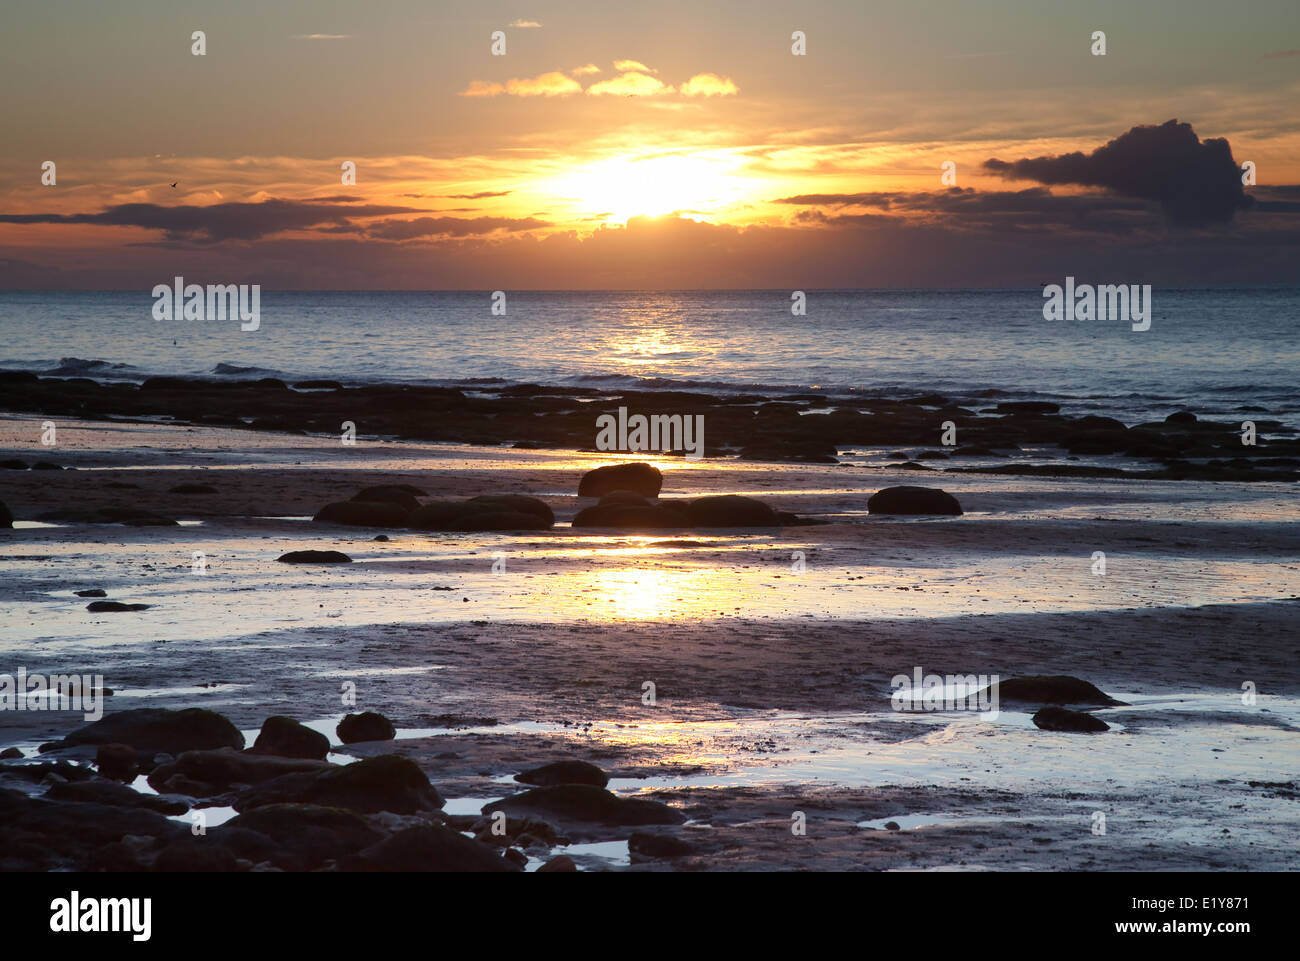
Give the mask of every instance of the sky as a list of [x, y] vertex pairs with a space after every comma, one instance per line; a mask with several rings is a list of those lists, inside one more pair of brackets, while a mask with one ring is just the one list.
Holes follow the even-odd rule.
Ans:
[[[1069, 275], [1108, 283], [1291, 284], [1300, 282], [1300, 8], [1294, 0], [1095, 0], [1084, 5], [1053, 0], [589, 3], [282, 0], [130, 0], [98, 5], [66, 0], [7, 0], [0, 42], [0, 288], [149, 288], [178, 274], [198, 283], [257, 283], [276, 289], [602, 289], [1036, 286]], [[1255, 184], [1240, 183], [1245, 162], [1253, 163]], [[195, 55], [193, 31], [204, 32], [204, 55]], [[355, 163], [355, 183], [344, 182], [342, 164]]]

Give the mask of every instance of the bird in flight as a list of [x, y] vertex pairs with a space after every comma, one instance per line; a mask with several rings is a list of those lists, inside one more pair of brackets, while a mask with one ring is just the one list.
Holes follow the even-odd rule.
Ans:
[[178, 183], [174, 182], [169, 185], [173, 188], [176, 188]]

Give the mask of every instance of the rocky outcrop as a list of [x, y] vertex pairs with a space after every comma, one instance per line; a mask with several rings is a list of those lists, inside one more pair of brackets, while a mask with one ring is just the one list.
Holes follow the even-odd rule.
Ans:
[[143, 759], [150, 759], [159, 752], [174, 755], [186, 751], [230, 747], [241, 750], [245, 743], [243, 735], [227, 718], [210, 710], [195, 708], [176, 710], [156, 708], [143, 708], [114, 713], [74, 730], [61, 740], [41, 745], [41, 752], [82, 745], [121, 744], [134, 748]]

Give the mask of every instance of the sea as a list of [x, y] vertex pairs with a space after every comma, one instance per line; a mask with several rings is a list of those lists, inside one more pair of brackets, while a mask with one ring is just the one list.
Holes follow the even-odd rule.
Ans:
[[809, 290], [801, 314], [789, 290], [663, 291], [261, 291], [258, 329], [243, 331], [238, 319], [156, 320], [151, 291], [0, 291], [0, 368], [31, 370], [57, 376], [139, 381], [158, 374], [226, 378], [330, 379], [353, 385], [384, 382], [450, 386], [485, 392], [520, 383], [579, 388], [701, 391], [716, 394], [822, 393], [829, 397], [903, 397], [937, 392], [965, 404], [992, 397], [1056, 401], [1066, 413], [1102, 413], [1132, 425], [1181, 409], [1229, 419], [1250, 414], [1300, 427], [1300, 288], [1153, 289], [1149, 330], [1123, 319], [1045, 320], [1042, 289], [949, 290]]

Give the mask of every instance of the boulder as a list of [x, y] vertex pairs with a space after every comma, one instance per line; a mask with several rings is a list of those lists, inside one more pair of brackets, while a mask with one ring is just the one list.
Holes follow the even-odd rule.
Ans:
[[339, 870], [354, 872], [417, 872], [430, 871], [453, 872], [504, 872], [520, 870], [520, 866], [501, 857], [497, 850], [439, 825], [421, 825], [405, 829], [341, 861]]
[[511, 815], [527, 815], [550, 816], [575, 821], [621, 826], [633, 826], [682, 823], [687, 819], [681, 812], [661, 802], [647, 799], [619, 797], [604, 789], [584, 784], [568, 784], [537, 788], [492, 803], [483, 807], [483, 813], [490, 814], [499, 810]]
[[537, 873], [577, 873], [577, 868], [576, 864], [570, 856], [566, 855], [558, 855], [547, 862], [537, 869]]
[[326, 736], [287, 716], [271, 716], [265, 720], [252, 748], [252, 753], [276, 755], [282, 757], [323, 760], [329, 752], [329, 741]]
[[740, 495], [715, 495], [693, 499], [687, 506], [687, 516], [694, 527], [780, 527], [780, 521], [775, 512], [767, 505], [753, 498]]
[[344, 808], [365, 813], [388, 811], [400, 814], [440, 810], [445, 802], [416, 763], [408, 758], [390, 754], [365, 759], [343, 766], [332, 765], [323, 771], [287, 774], [252, 787], [236, 796], [233, 807], [240, 812], [281, 803], [304, 803]]
[[695, 853], [695, 846], [680, 838], [667, 834], [641, 831], [631, 833], [628, 839], [629, 853], [640, 858], [671, 858], [691, 855]]
[[346, 715], [337, 725], [336, 732], [341, 742], [345, 744], [372, 741], [392, 740], [395, 736], [395, 727], [389, 719], [379, 713], [367, 711], [362, 713]]
[[146, 759], [160, 753], [175, 755], [184, 751], [230, 747], [241, 750], [245, 743], [242, 733], [225, 717], [207, 709], [193, 708], [178, 710], [155, 708], [143, 708], [117, 712], [74, 730], [60, 741], [41, 745], [41, 751], [84, 745], [116, 744], [129, 745]]
[[75, 591], [74, 594], [79, 597], [94, 597], [103, 598], [107, 596], [106, 590], [100, 589], [87, 589], [83, 590]]
[[1186, 411], [1181, 411], [1170, 414], [1166, 417], [1164, 423], [1176, 425], [1186, 425], [1198, 423], [1198, 417], [1193, 413]]
[[99, 859], [101, 850], [118, 843], [128, 835], [146, 839], [145, 844], [155, 843], [151, 839], [170, 841], [189, 834], [189, 828], [160, 813], [140, 807], [98, 803], [87, 801], [60, 801], [29, 797], [21, 792], [0, 789], [0, 818], [4, 841], [0, 849], [0, 871], [79, 871], [101, 869], [109, 865]]
[[0, 501], [0, 528], [12, 528], [14, 519], [11, 511], [3, 501]]
[[277, 803], [242, 812], [223, 825], [211, 829], [208, 836], [219, 841], [226, 832], [247, 831], [262, 835], [275, 845], [275, 852], [269, 859], [274, 864], [289, 870], [313, 870], [322, 866], [326, 861], [337, 860], [358, 852], [382, 840], [383, 834], [354, 811], [313, 804], [293, 803]]
[[104, 779], [96, 779], [91, 781], [73, 782], [60, 782], [51, 785], [44, 796], [51, 800], [94, 803], [119, 807], [137, 807], [168, 815], [184, 814], [189, 808], [189, 804], [181, 800], [138, 792], [124, 784]]
[[102, 600], [93, 601], [86, 606], [86, 610], [90, 612], [136, 612], [149, 609], [151, 605], [142, 603], [126, 603], [115, 601]]
[[251, 753], [228, 748], [186, 751], [154, 768], [148, 778], [150, 785], [157, 791], [175, 790], [175, 786], [183, 783], [193, 788], [184, 792], [199, 797], [210, 797], [224, 792], [235, 785], [247, 786], [262, 783], [287, 774], [330, 770], [331, 766], [323, 761]]
[[961, 515], [963, 511], [955, 497], [940, 489], [915, 486], [899, 486], [882, 489], [868, 499], [868, 512], [874, 514], [901, 515]]
[[543, 502], [521, 495], [480, 496], [463, 502], [433, 502], [423, 505], [409, 516], [409, 526], [417, 530], [446, 532], [480, 532], [547, 529], [553, 524], [553, 514]]
[[140, 773], [139, 758], [135, 749], [128, 745], [111, 743], [99, 744], [96, 754], [96, 763], [101, 775], [114, 780], [130, 782]]
[[324, 522], [344, 525], [393, 528], [406, 526], [408, 518], [411, 512], [396, 504], [379, 501], [361, 501], [354, 500], [328, 504], [313, 517], [313, 522]]
[[515, 775], [514, 780], [523, 783], [542, 787], [569, 784], [592, 785], [601, 789], [607, 785], [609, 778], [600, 768], [587, 762], [579, 760], [563, 760], [541, 766]]
[[[630, 503], [606, 503], [603, 497], [600, 504], [578, 512], [571, 523], [573, 528], [605, 528], [635, 530], [652, 530], [690, 527], [690, 521], [686, 513], [685, 504], [677, 502], [660, 502], [654, 505], [645, 500], [641, 505]], [[624, 496], [639, 497], [625, 492], [618, 492]]]
[[1109, 730], [1109, 725], [1088, 713], [1071, 710], [1057, 706], [1048, 706], [1042, 708], [1033, 715], [1032, 721], [1039, 729], [1061, 732], [1084, 733], [1099, 733]]
[[657, 498], [662, 487], [662, 473], [655, 467], [645, 462], [598, 467], [584, 474], [580, 481], [578, 492], [579, 496], [598, 497], [614, 491], [629, 491], [651, 498]]
[[1082, 704], [1112, 706], [1120, 705], [1124, 703], [1110, 697], [1090, 683], [1072, 676], [1056, 675], [1052, 676], [1025, 676], [1003, 680], [998, 683], [997, 697], [1001, 700], [1025, 701], [1041, 704]]
[[416, 495], [409, 485], [379, 485], [365, 488], [352, 497], [351, 501], [365, 502], [388, 503], [397, 505], [407, 512], [416, 510], [420, 505]]
[[342, 552], [330, 550], [300, 550], [286, 553], [277, 558], [277, 562], [292, 564], [328, 564], [351, 563], [352, 559]]

